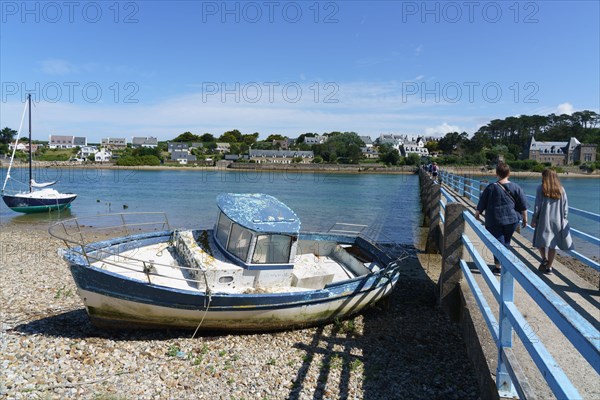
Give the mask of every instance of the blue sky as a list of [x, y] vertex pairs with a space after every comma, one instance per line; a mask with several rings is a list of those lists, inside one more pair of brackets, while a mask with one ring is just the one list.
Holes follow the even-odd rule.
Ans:
[[568, 113], [586, 109], [600, 112], [600, 10], [598, 1], [455, 2], [369, 1], [295, 1], [219, 2], [208, 1], [40, 2], [2, 1], [0, 35], [0, 75], [2, 86], [0, 125], [18, 129], [25, 92], [32, 91], [36, 105], [34, 110], [35, 134], [42, 140], [49, 134], [85, 135], [93, 143], [104, 137], [155, 136], [164, 141], [184, 132], [222, 134], [225, 130], [238, 129], [244, 133], [260, 132], [262, 138], [277, 133], [294, 137], [306, 132], [352, 131], [374, 137], [382, 133], [442, 135], [455, 130], [472, 133], [492, 119], [524, 114]]

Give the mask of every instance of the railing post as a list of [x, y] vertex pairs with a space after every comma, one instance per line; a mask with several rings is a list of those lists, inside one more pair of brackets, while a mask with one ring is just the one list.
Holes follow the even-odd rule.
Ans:
[[441, 185], [437, 184], [432, 184], [427, 201], [427, 208], [429, 212], [428, 216], [429, 218], [429, 227], [425, 250], [426, 254], [435, 254], [439, 253], [439, 240], [441, 235], [440, 222], [440, 213], [441, 205], [440, 207], [441, 195]]
[[500, 281], [500, 296], [499, 325], [498, 358], [498, 362], [496, 374], [496, 384], [500, 397], [506, 397], [510, 398], [518, 396], [513, 385], [503, 357], [504, 349], [508, 349], [512, 348], [512, 343], [513, 329], [507, 316], [506, 307], [506, 303], [514, 303], [514, 278], [507, 268], [503, 268]]
[[487, 182], [480, 181], [479, 186], [479, 195], [478, 197], [480, 198], [487, 185]]
[[459, 318], [460, 303], [459, 286], [462, 275], [460, 265], [460, 261], [463, 255], [462, 235], [465, 229], [465, 223], [463, 215], [465, 208], [461, 203], [446, 203], [442, 255], [442, 268], [438, 282], [439, 292], [439, 305], [446, 311], [449, 316], [455, 320]]
[[470, 187], [472, 184], [472, 180], [469, 178], [467, 178], [465, 177], [463, 188], [464, 188], [464, 196], [467, 197], [468, 200], [472, 200], [471, 195], [471, 191], [472, 191]]

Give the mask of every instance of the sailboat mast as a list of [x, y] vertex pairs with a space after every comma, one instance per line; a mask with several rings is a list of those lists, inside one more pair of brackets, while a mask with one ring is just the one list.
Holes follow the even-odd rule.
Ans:
[[31, 194], [32, 190], [32, 182], [31, 184], [32, 176], [32, 136], [31, 115], [31, 94], [28, 94], [28, 100], [29, 122], [29, 191]]

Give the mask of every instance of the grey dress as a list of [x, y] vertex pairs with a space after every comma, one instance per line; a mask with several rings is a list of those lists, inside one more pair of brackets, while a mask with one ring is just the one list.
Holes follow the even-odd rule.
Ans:
[[532, 221], [536, 223], [533, 239], [533, 246], [536, 248], [545, 248], [566, 250], [573, 249], [573, 243], [570, 233], [570, 229], [567, 218], [568, 210], [568, 202], [566, 192], [562, 188], [562, 195], [560, 199], [544, 197], [541, 184], [537, 189], [536, 194], [535, 206]]

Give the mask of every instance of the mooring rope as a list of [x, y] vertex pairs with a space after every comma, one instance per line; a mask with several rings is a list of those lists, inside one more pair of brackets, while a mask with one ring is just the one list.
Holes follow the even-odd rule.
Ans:
[[[212, 292], [209, 287], [206, 275], [206, 269], [201, 269], [202, 272], [204, 277], [206, 290], [206, 294], [204, 298], [205, 308], [203, 315], [191, 338], [194, 339], [206, 316], [210, 306], [212, 299]], [[207, 296], [208, 298], [208, 303], [207, 300]]]

